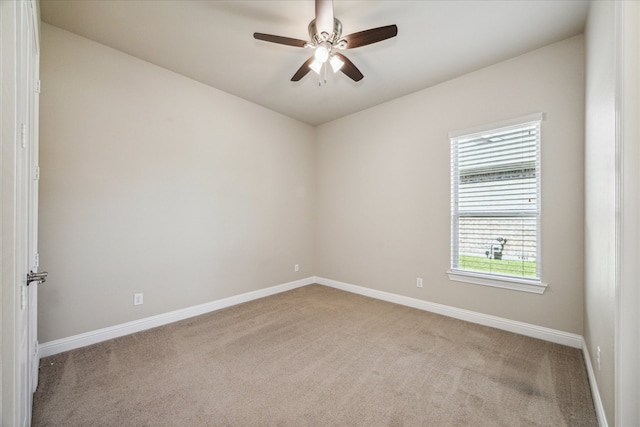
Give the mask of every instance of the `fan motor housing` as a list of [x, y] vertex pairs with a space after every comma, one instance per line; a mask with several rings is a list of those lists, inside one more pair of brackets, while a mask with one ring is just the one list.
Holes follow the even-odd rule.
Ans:
[[308, 28], [309, 36], [315, 43], [317, 45], [325, 41], [326, 41], [332, 44], [338, 41], [342, 34], [342, 24], [338, 19], [334, 18], [333, 30], [332, 34], [329, 34], [325, 40], [322, 34], [319, 34], [316, 25], [316, 21], [315, 19], [310, 22]]

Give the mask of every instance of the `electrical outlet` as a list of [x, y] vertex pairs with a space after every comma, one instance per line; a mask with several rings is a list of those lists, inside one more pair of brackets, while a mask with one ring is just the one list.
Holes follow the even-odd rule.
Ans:
[[601, 368], [601, 350], [599, 346], [597, 346], [597, 356], [596, 354], [597, 368], [599, 372]]
[[417, 286], [418, 288], [422, 288], [423, 286], [423, 279], [421, 278], [417, 278]]
[[134, 305], [142, 305], [143, 303], [143, 293], [138, 293], [134, 294]]
[[294, 272], [298, 272], [299, 270], [299, 264], [295, 264], [294, 267]]

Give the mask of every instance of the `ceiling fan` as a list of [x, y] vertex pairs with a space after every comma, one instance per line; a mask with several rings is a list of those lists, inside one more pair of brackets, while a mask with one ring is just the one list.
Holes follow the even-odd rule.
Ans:
[[299, 82], [311, 69], [320, 75], [324, 69], [324, 82], [326, 83], [327, 62], [334, 72], [341, 71], [354, 81], [360, 81], [364, 76], [357, 67], [345, 56], [339, 50], [356, 48], [382, 41], [396, 36], [398, 31], [396, 24], [371, 29], [358, 32], [342, 37], [342, 23], [334, 17], [333, 8], [333, 0], [315, 0], [315, 19], [310, 22], [308, 26], [310, 41], [261, 33], [254, 33], [254, 38], [259, 40], [296, 47], [315, 49], [314, 53], [297, 71], [290, 80]]

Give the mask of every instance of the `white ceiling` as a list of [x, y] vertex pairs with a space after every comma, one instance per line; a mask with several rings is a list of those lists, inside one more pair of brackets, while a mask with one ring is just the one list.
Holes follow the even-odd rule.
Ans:
[[298, 83], [289, 79], [311, 54], [310, 50], [258, 41], [253, 38], [254, 31], [308, 40], [307, 27], [315, 12], [313, 0], [200, 1], [186, 0], [40, 0], [42, 21], [103, 44], [312, 125], [318, 125], [416, 91], [583, 32], [589, 0], [447, 0], [373, 0], [366, 1], [334, 0], [334, 15], [343, 23], [343, 35], [390, 24], [398, 25], [398, 36], [379, 43], [343, 52], [364, 74], [364, 79], [356, 83], [341, 73], [328, 75], [327, 84], [319, 87], [317, 74], [311, 72]]

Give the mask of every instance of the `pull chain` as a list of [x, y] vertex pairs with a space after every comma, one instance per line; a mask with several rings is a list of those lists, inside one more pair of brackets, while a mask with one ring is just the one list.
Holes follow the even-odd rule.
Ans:
[[327, 64], [326, 61], [323, 65], [324, 77], [324, 83], [326, 86], [327, 80]]
[[[320, 88], [324, 82], [325, 86], [327, 82], [327, 64], [325, 63], [323, 63], [321, 67], [320, 71], [318, 74], [319, 79], [318, 84]], [[322, 77], [323, 73], [324, 75], [324, 80]]]

